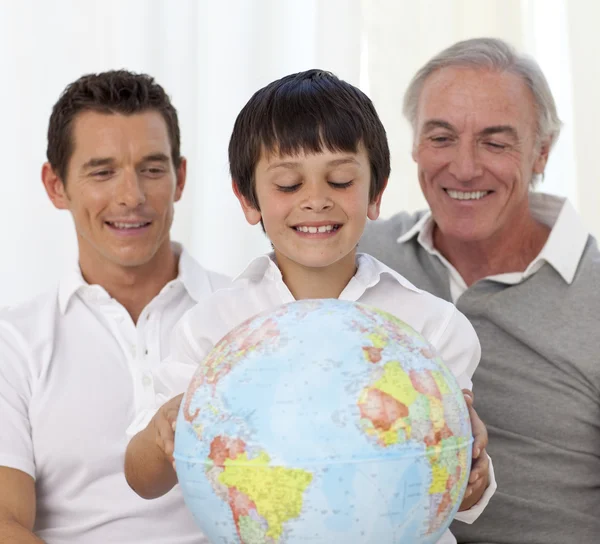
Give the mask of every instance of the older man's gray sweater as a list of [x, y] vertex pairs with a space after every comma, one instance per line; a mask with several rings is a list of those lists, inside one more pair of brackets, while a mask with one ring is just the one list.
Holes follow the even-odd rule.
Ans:
[[[478, 334], [482, 348], [482, 358], [473, 378], [476, 408], [489, 429], [489, 452], [494, 464], [498, 488], [485, 511], [473, 525], [454, 522], [451, 529], [460, 543], [499, 544], [600, 544], [600, 254], [595, 240], [590, 236], [571, 286], [548, 264], [544, 264], [538, 272], [518, 285], [507, 285], [483, 279], [470, 287], [456, 302], [458, 309], [468, 317]], [[420, 216], [401, 213], [388, 220], [370, 223], [358, 249], [371, 254], [402, 274], [417, 286], [447, 300], [451, 300], [448, 272], [439, 259], [426, 251], [417, 241], [417, 237], [399, 245], [396, 240], [416, 223]]]

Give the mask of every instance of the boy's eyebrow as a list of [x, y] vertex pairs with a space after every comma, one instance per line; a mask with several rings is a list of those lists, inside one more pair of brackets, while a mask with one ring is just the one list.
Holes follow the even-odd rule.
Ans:
[[[297, 161], [282, 161], [270, 165], [266, 170], [269, 171], [278, 168], [296, 168], [301, 166], [301, 162]], [[360, 164], [354, 157], [343, 157], [345, 158], [335, 159], [327, 162], [327, 166], [337, 166], [345, 164]]]

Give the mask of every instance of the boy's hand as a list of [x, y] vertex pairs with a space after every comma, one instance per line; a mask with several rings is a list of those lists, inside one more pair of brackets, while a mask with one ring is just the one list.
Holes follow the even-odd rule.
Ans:
[[489, 460], [485, 449], [488, 443], [488, 435], [485, 425], [476, 412], [473, 406], [474, 396], [470, 390], [464, 389], [463, 393], [469, 412], [474, 440], [473, 444], [472, 465], [467, 488], [462, 502], [459, 511], [463, 511], [470, 508], [478, 502], [488, 486], [489, 472]]
[[182, 399], [184, 394], [180, 394], [167, 402], [161, 406], [148, 425], [153, 431], [156, 443], [163, 452], [165, 456], [174, 467], [174, 460], [173, 456], [174, 448], [174, 434], [177, 416]]

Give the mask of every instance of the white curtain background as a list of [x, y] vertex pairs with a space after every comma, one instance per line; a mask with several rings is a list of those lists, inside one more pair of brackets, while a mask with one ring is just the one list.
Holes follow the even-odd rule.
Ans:
[[235, 275], [250, 259], [270, 247], [259, 228], [248, 227], [231, 192], [227, 161], [227, 144], [235, 116], [254, 91], [284, 74], [315, 67], [327, 69], [364, 89], [374, 100], [390, 136], [394, 170], [383, 204], [384, 215], [424, 206], [410, 157], [411, 133], [400, 112], [403, 92], [414, 71], [433, 54], [457, 40], [480, 35], [501, 36], [536, 57], [550, 80], [565, 127], [551, 159], [542, 190], [568, 196], [582, 213], [590, 229], [600, 235], [600, 186], [596, 180], [594, 137], [600, 118], [600, 67], [594, 56], [595, 22], [600, 18], [600, 6], [593, 0], [366, 0], [224, 0], [218, 3], [201, 0], [71, 0], [0, 2], [0, 101], [3, 123], [0, 138], [2, 172], [0, 184], [0, 306], [18, 303], [55, 284], [65, 267], [76, 258], [75, 236], [69, 214], [53, 209], [40, 182], [40, 168], [45, 159], [47, 121], [52, 107], [65, 85], [86, 73], [121, 68], [150, 73], [166, 88], [179, 112], [183, 153], [188, 157], [188, 183], [182, 200], [177, 206], [172, 238], [182, 241], [199, 260], [211, 268]]

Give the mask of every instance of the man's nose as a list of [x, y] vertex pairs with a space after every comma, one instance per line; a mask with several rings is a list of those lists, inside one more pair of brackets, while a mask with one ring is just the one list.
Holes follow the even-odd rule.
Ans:
[[455, 152], [449, 167], [449, 172], [460, 182], [468, 182], [481, 175], [483, 170], [480, 162], [479, 151], [475, 142], [463, 141], [455, 148]]
[[135, 208], [144, 203], [146, 199], [142, 184], [137, 173], [132, 171], [125, 171], [118, 182], [117, 195], [118, 204], [130, 208]]

